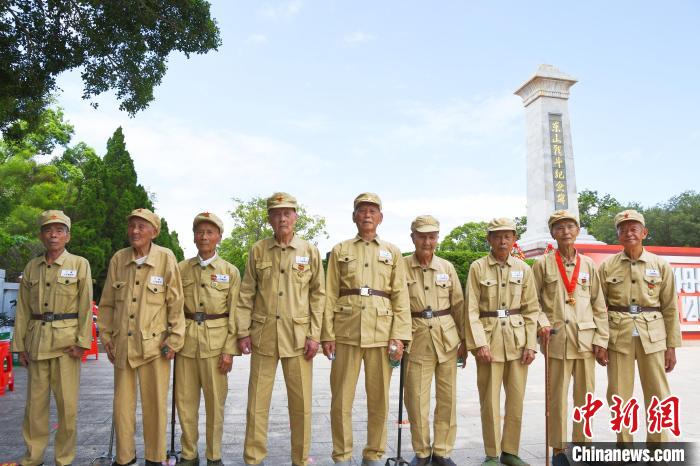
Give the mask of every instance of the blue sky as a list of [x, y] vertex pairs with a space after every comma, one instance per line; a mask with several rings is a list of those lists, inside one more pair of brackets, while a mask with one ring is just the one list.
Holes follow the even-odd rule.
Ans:
[[168, 75], [155, 91], [156, 101], [133, 119], [121, 112], [111, 94], [100, 97], [97, 111], [80, 99], [82, 85], [77, 72], [63, 75], [58, 82], [64, 91], [58, 100], [77, 131], [73, 143], [83, 140], [104, 154], [107, 137], [121, 124], [142, 184], [156, 195], [157, 209], [179, 233], [188, 255], [194, 254], [190, 224], [195, 213], [206, 209], [226, 217], [233, 197], [248, 198], [283, 190], [294, 194], [311, 212], [327, 217], [330, 239], [319, 242], [322, 253], [355, 231], [350, 219], [353, 197], [364, 190], [378, 192], [385, 202], [385, 220], [378, 233], [410, 251], [409, 224], [416, 215], [430, 213], [441, 219], [443, 235], [465, 221], [526, 214], [525, 120], [521, 99], [512, 93], [545, 62], [578, 79], [569, 101], [577, 185], [650, 206], [688, 189], [699, 189], [700, 131], [700, 5], [696, 2], [419, 2], [415, 1], [357, 2], [293, 0], [276, 2], [214, 1], [211, 10], [221, 29], [223, 44], [218, 51], [188, 59], [178, 53], [170, 57]]

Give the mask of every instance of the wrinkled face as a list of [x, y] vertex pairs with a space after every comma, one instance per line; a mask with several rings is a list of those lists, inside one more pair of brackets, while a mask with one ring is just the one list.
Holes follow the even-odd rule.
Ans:
[[499, 231], [488, 232], [487, 239], [491, 248], [494, 253], [505, 253], [510, 254], [517, 238], [515, 232], [511, 230], [503, 230]]
[[383, 219], [383, 215], [378, 205], [372, 203], [362, 202], [356, 208], [353, 213], [353, 221], [357, 226], [359, 233], [376, 233], [376, 229], [381, 223]]
[[48, 252], [58, 252], [62, 251], [70, 240], [70, 233], [66, 225], [57, 223], [53, 223], [42, 226], [40, 233], [40, 240]]
[[438, 242], [439, 232], [429, 232], [425, 233], [421, 232], [413, 232], [411, 235], [412, 240], [415, 247], [415, 251], [418, 253], [433, 254], [436, 248]]
[[566, 246], [573, 246], [580, 231], [580, 229], [574, 220], [565, 219], [559, 221], [552, 225], [551, 232], [552, 237], [556, 240], [559, 247]]
[[200, 222], [194, 229], [194, 242], [201, 256], [202, 255], [208, 255], [215, 251], [222, 238], [219, 228], [214, 224], [210, 222]]
[[647, 237], [648, 231], [640, 222], [634, 221], [626, 221], [619, 224], [617, 228], [617, 234], [619, 243], [625, 248], [634, 247], [641, 245], [643, 240]]
[[131, 217], [128, 221], [127, 234], [130, 245], [134, 248], [141, 249], [148, 246], [157, 236], [156, 228], [149, 222], [142, 218], [138, 217]]
[[268, 210], [268, 221], [272, 227], [276, 237], [287, 236], [294, 233], [294, 227], [298, 218], [298, 215], [295, 209], [291, 208], [276, 208]]

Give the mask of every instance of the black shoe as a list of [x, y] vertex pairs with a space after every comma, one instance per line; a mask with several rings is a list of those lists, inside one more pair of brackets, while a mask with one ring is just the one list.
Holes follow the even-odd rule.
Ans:
[[225, 466], [221, 459], [217, 460], [211, 460], [207, 459], [207, 466]]
[[145, 466], [162, 466], [162, 462], [151, 461], [146, 459], [145, 462]]
[[126, 464], [122, 464], [115, 461], [113, 462], [111, 466], [129, 466], [135, 464], [136, 464], [137, 460], [135, 456], [134, 458], [127, 463]]
[[431, 463], [431, 458], [429, 457], [425, 458], [417, 457], [419, 456], [414, 456], [410, 463], [410, 466], [427, 466]]
[[435, 466], [456, 466], [456, 463], [449, 457], [443, 457], [435, 455], [432, 455], [432, 464]]
[[552, 456], [552, 466], [570, 466], [570, 463], [564, 452], [561, 452], [557, 454]]
[[181, 458], [177, 461], [176, 466], [199, 466], [200, 462], [199, 457], [197, 457], [193, 459], [185, 459]]

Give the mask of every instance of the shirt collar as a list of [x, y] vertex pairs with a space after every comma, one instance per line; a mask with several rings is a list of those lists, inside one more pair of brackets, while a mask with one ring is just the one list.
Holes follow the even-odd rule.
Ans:
[[[488, 257], [488, 263], [490, 266], [497, 265], [501, 265], [500, 263], [494, 256], [490, 251], [487, 257]], [[510, 266], [514, 266], [514, 261], [513, 257], [509, 254], [507, 259], [506, 261], [506, 265]]]
[[215, 262], [218, 257], [218, 255], [215, 251], [215, 254], [210, 258], [206, 260], [201, 259], [201, 258], [198, 254], [195, 259], [196, 259], [199, 266], [204, 267], [211, 265]]
[[[365, 241], [358, 233], [355, 238], [354, 241], [355, 243], [360, 241], [365, 242]], [[371, 241], [379, 245], [381, 242], [379, 236], [380, 235], [376, 235], [374, 239]]]
[[[53, 264], [55, 264], [59, 266], [61, 266], [66, 259], [67, 257], [68, 251], [64, 249], [64, 251], [54, 260]], [[45, 254], [44, 253], [41, 257], [41, 262], [45, 264], [47, 263]]]
[[[152, 243], [150, 248], [149, 253], [146, 257], [144, 264], [152, 267], [156, 266], [154, 257], [155, 256], [154, 251], [159, 247], [154, 243]], [[136, 259], [137, 259], [135, 251], [132, 247], [131, 250], [131, 256], [132, 254], [131, 262], [136, 263]]]
[[[635, 262], [641, 261], [642, 262], [647, 262], [647, 263], [651, 261], [651, 256], [645, 248], [643, 248], [643, 250], [640, 256]], [[622, 260], [631, 261], [633, 260], [626, 254], [626, 253], [623, 248], [622, 255]]]
[[286, 247], [290, 247], [294, 249], [300, 249], [303, 244], [302, 242], [303, 240], [299, 238], [297, 234], [295, 233], [292, 238], [289, 244], [285, 246], [281, 245], [274, 237], [270, 238], [270, 243], [267, 249], [271, 249], [277, 247], [283, 248]]
[[[424, 268], [420, 263], [415, 253], [415, 251], [410, 257], [410, 263], [411, 267], [416, 268]], [[434, 270], [438, 270], [438, 262], [437, 257], [434, 253], [430, 263], [427, 268], [433, 269]]]

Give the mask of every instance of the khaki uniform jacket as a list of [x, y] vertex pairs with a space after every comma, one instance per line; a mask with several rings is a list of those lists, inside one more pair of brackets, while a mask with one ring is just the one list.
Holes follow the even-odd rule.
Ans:
[[434, 255], [430, 264], [427, 268], [423, 268], [414, 254], [403, 258], [406, 270], [411, 312], [418, 312], [428, 309], [439, 311], [451, 309], [452, 314], [428, 319], [412, 317], [412, 341], [408, 348], [409, 356], [421, 357], [421, 354], [411, 354], [411, 349], [426, 347], [423, 343], [426, 339], [431, 340], [436, 351], [438, 362], [442, 363], [454, 356], [459, 344], [464, 338], [464, 297], [460, 282], [454, 266], [446, 260]]
[[273, 356], [277, 350], [280, 357], [290, 357], [302, 355], [307, 338], [319, 342], [320, 338], [324, 303], [324, 272], [318, 249], [313, 245], [295, 235], [289, 245], [283, 247], [273, 238], [261, 240], [255, 243], [250, 250], [240, 291], [236, 313], [237, 317], [238, 339], [250, 336], [253, 351], [262, 355]]
[[[551, 326], [558, 332], [549, 340], [549, 357], [560, 359], [577, 359], [593, 357], [593, 344], [606, 349], [608, 338], [608, 324], [606, 307], [597, 271], [592, 258], [579, 254], [580, 264], [579, 275], [574, 293], [575, 303], [571, 305], [566, 303], [568, 295], [557, 265], [556, 256], [554, 252], [537, 258], [532, 268], [542, 311], [542, 316], [546, 315], [547, 326]], [[567, 278], [571, 278], [575, 264], [565, 264]]]
[[609, 306], [628, 306], [634, 304], [646, 307], [660, 307], [660, 312], [643, 312], [635, 315], [625, 312], [609, 311], [609, 326], [610, 330], [609, 349], [627, 355], [632, 347], [633, 326], [635, 326], [646, 354], [664, 350], [668, 347], [681, 347], [681, 337], [673, 270], [665, 260], [645, 250], [636, 261], [631, 260], [623, 251], [605, 260], [600, 267], [600, 279], [606, 302]]
[[[504, 362], [521, 358], [523, 349], [536, 350], [536, 333], [537, 321], [540, 311], [533, 274], [529, 266], [522, 260], [509, 256], [505, 265], [502, 265], [490, 254], [473, 262], [470, 267], [465, 293], [465, 299], [468, 312], [468, 322], [465, 333], [468, 350], [475, 350], [488, 344], [494, 362]], [[522, 313], [503, 318], [493, 317], [479, 318], [480, 311], [495, 311], [499, 309], [520, 309]]]
[[235, 307], [237, 302], [241, 280], [239, 271], [235, 266], [217, 256], [211, 263], [204, 267], [200, 266], [198, 257], [182, 261], [178, 265], [182, 277], [184, 300], [184, 310], [191, 313], [202, 312], [209, 314], [222, 314], [229, 313], [228, 318], [208, 319], [203, 322], [196, 322], [190, 319], [185, 319], [186, 327], [184, 344], [178, 355], [192, 358], [196, 357], [205, 358], [218, 356], [222, 353], [233, 355], [240, 354], [237, 347], [237, 333], [235, 319]]
[[143, 265], [137, 265], [133, 248], [129, 247], [117, 251], [110, 261], [107, 277], [100, 301], [98, 323], [103, 344], [113, 342], [116, 354], [114, 364], [118, 369], [134, 368], [160, 357], [160, 344], [165, 340], [170, 348], [178, 352], [182, 347], [184, 342], [185, 320], [183, 310], [183, 297], [181, 277], [174, 254], [167, 248], [152, 244], [147, 258]]
[[[326, 286], [326, 302], [322, 341], [332, 341], [364, 348], [387, 346], [390, 339], [411, 341], [411, 322], [408, 290], [406, 284], [405, 267], [400, 250], [395, 246], [376, 237], [371, 242], [364, 241], [359, 235], [333, 246], [328, 263], [328, 274]], [[369, 296], [350, 295], [339, 297], [340, 289], [357, 289], [365, 286], [390, 294], [390, 299], [375, 295]]]
[[[25, 267], [20, 285], [16, 313], [14, 333], [11, 349], [14, 353], [27, 351], [31, 360], [40, 360], [54, 358], [62, 355], [65, 348], [74, 345], [87, 349], [91, 348], [92, 336], [92, 280], [90, 266], [86, 259], [64, 251], [51, 265], [47, 264], [44, 254], [33, 259]], [[50, 311], [55, 314], [78, 313], [78, 318], [46, 322], [31, 319], [31, 314], [39, 314]]]

